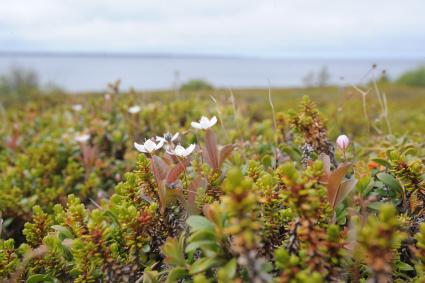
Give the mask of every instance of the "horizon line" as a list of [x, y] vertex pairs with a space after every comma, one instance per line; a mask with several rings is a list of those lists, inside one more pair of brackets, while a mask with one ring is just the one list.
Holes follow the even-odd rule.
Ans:
[[377, 60], [381, 59], [404, 60], [425, 60], [425, 56], [370, 56], [372, 55], [364, 56], [328, 56], [330, 55], [322, 56], [305, 56], [299, 54], [295, 55], [279, 56], [250, 55], [240, 54], [224, 54], [202, 53], [184, 53], [162, 52], [128, 52], [120, 51], [122, 52], [98, 51], [41, 51], [43, 50], [25, 51], [0, 50], [0, 57], [11, 57], [15, 56], [30, 57], [91, 57], [130, 58], [168, 58], [205, 59], [247, 59], [270, 60], [276, 60], [283, 59], [288, 60], [292, 59], [296, 60], [303, 59], [310, 59], [315, 60], [322, 59], [373, 59]]

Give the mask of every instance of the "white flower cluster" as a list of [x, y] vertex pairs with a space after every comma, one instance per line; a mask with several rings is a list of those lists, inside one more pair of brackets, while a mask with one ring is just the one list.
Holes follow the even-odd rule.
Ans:
[[[167, 133], [162, 137], [158, 136], [154, 139], [155, 138], [147, 139], [142, 145], [134, 141], [134, 147], [139, 151], [143, 153], [152, 153], [160, 149], [165, 146], [166, 151], [168, 154], [180, 157], [187, 157], [195, 150], [196, 146], [195, 144], [191, 144], [186, 148], [179, 144], [174, 147], [174, 142], [179, 138], [179, 133], [173, 134]], [[210, 128], [217, 123], [217, 119], [215, 116], [210, 119], [204, 116], [202, 116], [199, 122], [192, 122], [191, 125], [193, 128], [205, 130]]]

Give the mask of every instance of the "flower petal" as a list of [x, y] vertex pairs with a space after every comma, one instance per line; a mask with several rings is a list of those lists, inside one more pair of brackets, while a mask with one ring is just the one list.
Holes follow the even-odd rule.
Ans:
[[200, 124], [202, 129], [207, 129], [209, 126], [210, 121], [207, 117], [203, 116], [202, 116], [200, 120]]
[[179, 132], [175, 133], [177, 134], [173, 134], [175, 135], [172, 137], [171, 141], [175, 141], [179, 136]]
[[134, 143], [134, 147], [139, 151], [144, 153], [148, 153], [147, 152], [144, 146], [135, 142]]
[[158, 144], [156, 145], [155, 150], [161, 149], [163, 147], [165, 140], [160, 140]]
[[150, 153], [156, 150], [157, 145], [152, 140], [148, 139], [144, 144], [144, 148]]
[[209, 126], [209, 128], [213, 126], [217, 123], [217, 119], [216, 116], [213, 116], [209, 122], [208, 128]]
[[136, 105], [131, 107], [128, 109], [128, 112], [131, 114], [135, 114], [139, 112], [140, 112], [141, 108], [140, 106]]
[[175, 155], [180, 156], [184, 156], [185, 151], [184, 147], [180, 146], [182, 145], [177, 145], [175, 149], [174, 150]]
[[76, 142], [83, 143], [87, 142], [90, 138], [90, 135], [88, 134], [84, 134], [82, 135], [76, 136], [75, 139]]
[[194, 150], [196, 146], [196, 144], [192, 144], [186, 148], [185, 153], [185, 157], [191, 154]]
[[202, 129], [202, 127], [200, 123], [196, 122], [191, 122], [191, 126], [194, 128], [198, 129]]
[[162, 141], [165, 142], [165, 138], [158, 136], [156, 136], [156, 141], [158, 142]]

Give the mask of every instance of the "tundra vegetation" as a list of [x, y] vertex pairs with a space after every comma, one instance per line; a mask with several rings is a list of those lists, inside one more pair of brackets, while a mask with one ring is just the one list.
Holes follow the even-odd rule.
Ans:
[[13, 101], [0, 111], [0, 209], [1, 213], [0, 274], [2, 282], [330, 282], [425, 282], [425, 188], [424, 179], [425, 89], [373, 83], [363, 86], [277, 90], [212, 90], [206, 88], [196, 91], [145, 93], [122, 93], [117, 82], [109, 85], [107, 94], [77, 95], [35, 95], [32, 100]]

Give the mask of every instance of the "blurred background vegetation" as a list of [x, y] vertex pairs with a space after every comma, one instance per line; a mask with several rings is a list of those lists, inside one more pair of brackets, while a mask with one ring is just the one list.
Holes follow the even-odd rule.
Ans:
[[414, 70], [410, 71], [409, 71], [402, 75], [397, 81], [397, 83], [406, 85], [422, 87], [425, 87], [425, 66], [422, 66]]
[[[377, 89], [388, 97], [389, 118], [396, 132], [403, 133], [407, 131], [425, 132], [425, 114], [423, 110], [425, 103], [425, 65], [402, 74], [399, 78], [390, 79], [384, 71], [376, 81], [371, 80], [363, 85], [353, 86], [333, 86], [328, 83], [329, 72], [325, 67], [317, 73], [308, 73], [303, 80], [305, 87], [291, 88], [272, 88], [273, 101], [278, 111], [284, 111], [294, 107], [303, 95], [309, 95], [326, 115], [338, 121], [336, 130], [340, 130], [341, 127], [349, 129], [358, 134], [366, 132], [364, 121], [365, 117], [358, 114], [363, 112], [362, 95], [361, 91], [369, 91], [365, 101], [369, 110], [370, 119], [380, 120], [379, 101], [375, 98]], [[0, 75], [0, 109], [4, 114], [4, 108], [17, 109], [32, 103], [48, 107], [73, 101], [85, 101], [88, 96], [72, 93], [67, 93], [59, 87], [52, 84], [48, 85], [41, 85], [37, 73], [29, 69], [13, 68], [8, 73]], [[224, 89], [216, 88], [210, 83], [202, 79], [191, 79], [183, 83], [174, 90], [154, 91], [128, 91], [129, 95], [139, 96], [146, 102], [153, 102], [164, 97], [171, 99], [189, 99], [194, 98], [211, 103], [211, 96], [229, 104], [229, 98], [234, 97], [236, 102], [253, 113], [252, 118], [259, 121], [269, 114], [264, 111], [264, 107], [268, 107], [268, 89]], [[94, 93], [82, 93], [91, 96], [104, 95], [101, 91]]]

